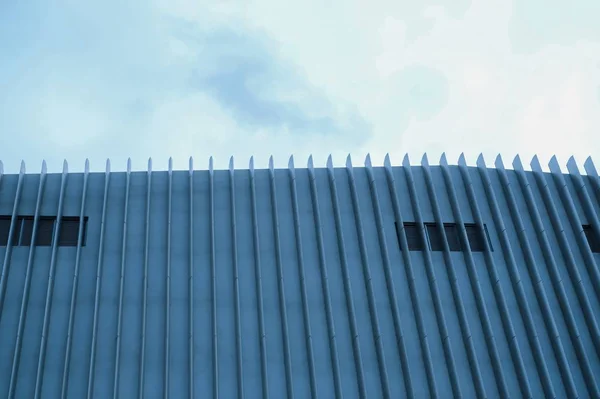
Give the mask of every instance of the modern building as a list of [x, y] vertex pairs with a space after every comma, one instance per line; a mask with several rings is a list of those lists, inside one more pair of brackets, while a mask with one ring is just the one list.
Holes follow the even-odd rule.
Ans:
[[439, 165], [430, 166], [425, 156], [419, 165], [392, 166], [388, 157], [384, 167], [372, 167], [368, 157], [364, 166], [334, 168], [330, 158], [326, 168], [309, 167], [281, 169], [241, 169], [207, 170], [173, 170], [140, 172], [122, 171], [99, 173], [74, 173], [40, 173], [0, 174], [0, 397], [19, 398], [91, 397], [352, 398], [509, 398], [600, 398], [600, 179], [590, 158], [582, 175], [571, 158], [564, 174], [554, 157], [545, 173], [535, 157], [526, 171], [518, 157], [507, 170], [499, 157], [490, 169], [480, 156], [475, 166], [467, 166], [464, 157], [450, 167], [443, 156]]

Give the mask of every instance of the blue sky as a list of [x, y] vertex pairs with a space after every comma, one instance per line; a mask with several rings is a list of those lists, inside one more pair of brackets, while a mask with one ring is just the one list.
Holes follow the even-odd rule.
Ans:
[[227, 166], [230, 155], [235, 156], [236, 166], [245, 169], [252, 154], [258, 167], [265, 167], [272, 153], [276, 166], [285, 167], [292, 153], [300, 166], [311, 153], [319, 166], [331, 152], [339, 166], [349, 152], [360, 165], [367, 151], [378, 165], [387, 152], [398, 165], [406, 152], [416, 163], [426, 151], [433, 163], [444, 151], [452, 162], [464, 151], [471, 164], [482, 151], [490, 164], [498, 152], [510, 159], [519, 152], [526, 160], [537, 153], [544, 164], [555, 153], [563, 165], [571, 154], [581, 163], [590, 154], [600, 162], [600, 25], [594, 20], [600, 13], [600, 2], [593, 0], [557, 1], [458, 0], [402, 1], [307, 1], [291, 3], [272, 0], [146, 0], [114, 1], [35, 0], [0, 3], [0, 155], [6, 172], [17, 172], [21, 158], [25, 160], [29, 171], [37, 171], [43, 158], [51, 171], [59, 171], [65, 157], [73, 171], [82, 170], [85, 158], [90, 159], [93, 170], [103, 170], [105, 158], [111, 158], [114, 169], [124, 169], [127, 157], [132, 157], [134, 169], [143, 170], [150, 155], [157, 170], [166, 168], [169, 155], [177, 168], [186, 168], [188, 156], [194, 156], [196, 167], [205, 169], [212, 154], [219, 169]]

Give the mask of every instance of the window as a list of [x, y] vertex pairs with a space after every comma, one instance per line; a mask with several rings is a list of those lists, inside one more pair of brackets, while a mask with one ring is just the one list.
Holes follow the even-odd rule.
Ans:
[[465, 224], [465, 227], [470, 248], [472, 252], [485, 252], [485, 243], [487, 232], [481, 230], [478, 225], [474, 224]]
[[591, 225], [583, 225], [583, 230], [587, 240], [589, 246], [591, 251], [594, 253], [600, 253], [600, 241], [598, 237], [596, 237], [592, 228]]
[[[477, 224], [468, 223], [464, 225], [466, 232], [470, 250], [473, 252], [482, 252], [486, 250], [485, 241], [487, 240], [490, 252], [493, 250], [485, 224], [482, 231]], [[438, 224], [432, 222], [424, 223], [425, 227], [425, 231], [430, 251], [444, 251], [444, 241], [440, 230]], [[404, 225], [404, 230], [410, 251], [420, 251], [424, 250], [423, 241], [420, 236], [418, 226], [413, 222], [406, 222]], [[444, 223], [444, 230], [449, 250], [455, 252], [459, 252], [464, 249], [461, 244], [459, 228], [455, 223]], [[397, 223], [396, 225], [397, 234], [399, 234]]]
[[444, 223], [444, 227], [450, 251], [460, 252], [462, 250], [457, 226], [453, 223]]
[[0, 217], [0, 246], [6, 246], [8, 242], [8, 239], [11, 221], [11, 216], [7, 216], [3, 215], [1, 216]]
[[435, 251], [443, 251], [443, 242], [442, 237], [438, 228], [437, 224], [433, 223], [425, 223], [426, 229], [429, 240], [430, 250]]
[[[407, 242], [409, 251], [423, 251], [423, 242], [420, 235], [418, 227], [415, 223], [404, 223], [404, 233], [406, 237]], [[398, 224], [396, 222], [396, 229], [398, 237], [399, 237], [400, 232], [398, 228]]]
[[[34, 216], [18, 216], [15, 222], [15, 228], [13, 233], [12, 246], [30, 246], [32, 242], [34, 220]], [[58, 243], [59, 246], [77, 246], [77, 241], [80, 221], [80, 217], [62, 217]], [[51, 246], [55, 232], [56, 216], [39, 216], [38, 221], [35, 243], [36, 246]], [[0, 215], [0, 246], [7, 246], [11, 222], [11, 216], [4, 215]], [[85, 232], [87, 225], [87, 216], [84, 220], [84, 232], [82, 245], [85, 245]]]
[[39, 222], [38, 220], [37, 234], [36, 238], [35, 245], [40, 246], [51, 246], [52, 244], [53, 233], [54, 233], [55, 218], [51, 217], [40, 217]]
[[[61, 246], [77, 246], [78, 240], [80, 221], [80, 217], [63, 217], [61, 222], [60, 229], [58, 245]], [[85, 217], [84, 220], [82, 243], [83, 247], [85, 244], [85, 234], [87, 226], [87, 217]]]

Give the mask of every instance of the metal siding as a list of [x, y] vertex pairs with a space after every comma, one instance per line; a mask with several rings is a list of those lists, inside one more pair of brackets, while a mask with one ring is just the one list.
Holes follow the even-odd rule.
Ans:
[[[88, 216], [85, 247], [56, 247], [56, 259], [52, 260], [53, 247], [1, 247], [2, 271], [0, 314], [0, 396], [27, 397], [215, 397], [449, 397], [597, 396], [600, 371], [599, 291], [596, 284], [600, 254], [591, 254], [580, 225], [591, 224], [600, 232], [600, 182], [590, 158], [585, 162], [585, 177], [571, 158], [564, 175], [554, 158], [550, 163], [551, 173], [544, 173], [535, 157], [529, 173], [516, 158], [512, 170], [505, 170], [499, 157], [494, 168], [487, 168], [481, 156], [475, 169], [459, 159], [459, 166], [430, 166], [425, 157], [420, 166], [392, 167], [388, 157], [384, 168], [372, 167], [369, 157], [363, 167], [334, 168], [329, 158], [327, 168], [295, 168], [291, 159], [289, 169], [253, 169], [235, 169], [232, 158], [229, 170], [195, 170], [176, 172], [144, 172], [110, 172], [67, 174], [0, 175], [0, 214]], [[395, 223], [416, 222], [419, 229], [430, 222], [457, 222], [463, 248], [467, 242], [461, 223], [485, 223], [494, 252], [448, 251], [410, 251], [397, 235]]]

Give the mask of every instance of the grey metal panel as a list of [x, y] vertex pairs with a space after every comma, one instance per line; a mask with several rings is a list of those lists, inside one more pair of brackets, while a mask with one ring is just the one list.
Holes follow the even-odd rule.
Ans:
[[[487, 168], [481, 157], [473, 169], [461, 158], [457, 167], [449, 164], [411, 166], [406, 158], [401, 166], [393, 166], [388, 156], [383, 167], [373, 167], [368, 157], [364, 167], [335, 168], [330, 158], [326, 168], [315, 167], [310, 158], [308, 168], [296, 168], [291, 160], [287, 170], [254, 168], [221, 170], [200, 170], [174, 171], [153, 172], [150, 160], [147, 172], [120, 171], [76, 174], [32, 174], [0, 175], [0, 215], [88, 216], [86, 240], [75, 247], [57, 247], [56, 234], [51, 247], [1, 247], [2, 275], [0, 286], [0, 397], [8, 397], [319, 397], [517, 397], [591, 397], [596, 396], [600, 362], [597, 350], [599, 298], [594, 282], [598, 275], [599, 254], [591, 254], [580, 225], [589, 224], [598, 233], [600, 183], [591, 159], [584, 164], [588, 176], [582, 176], [571, 159], [564, 175], [553, 158], [550, 173], [543, 173], [534, 158], [533, 172], [525, 171], [517, 158], [514, 170], [505, 170], [499, 158], [496, 168]], [[485, 225], [491, 241], [484, 252], [430, 251], [423, 223], [436, 221]], [[426, 249], [409, 252], [401, 223], [415, 221]], [[466, 249], [465, 229], [457, 226]]]

